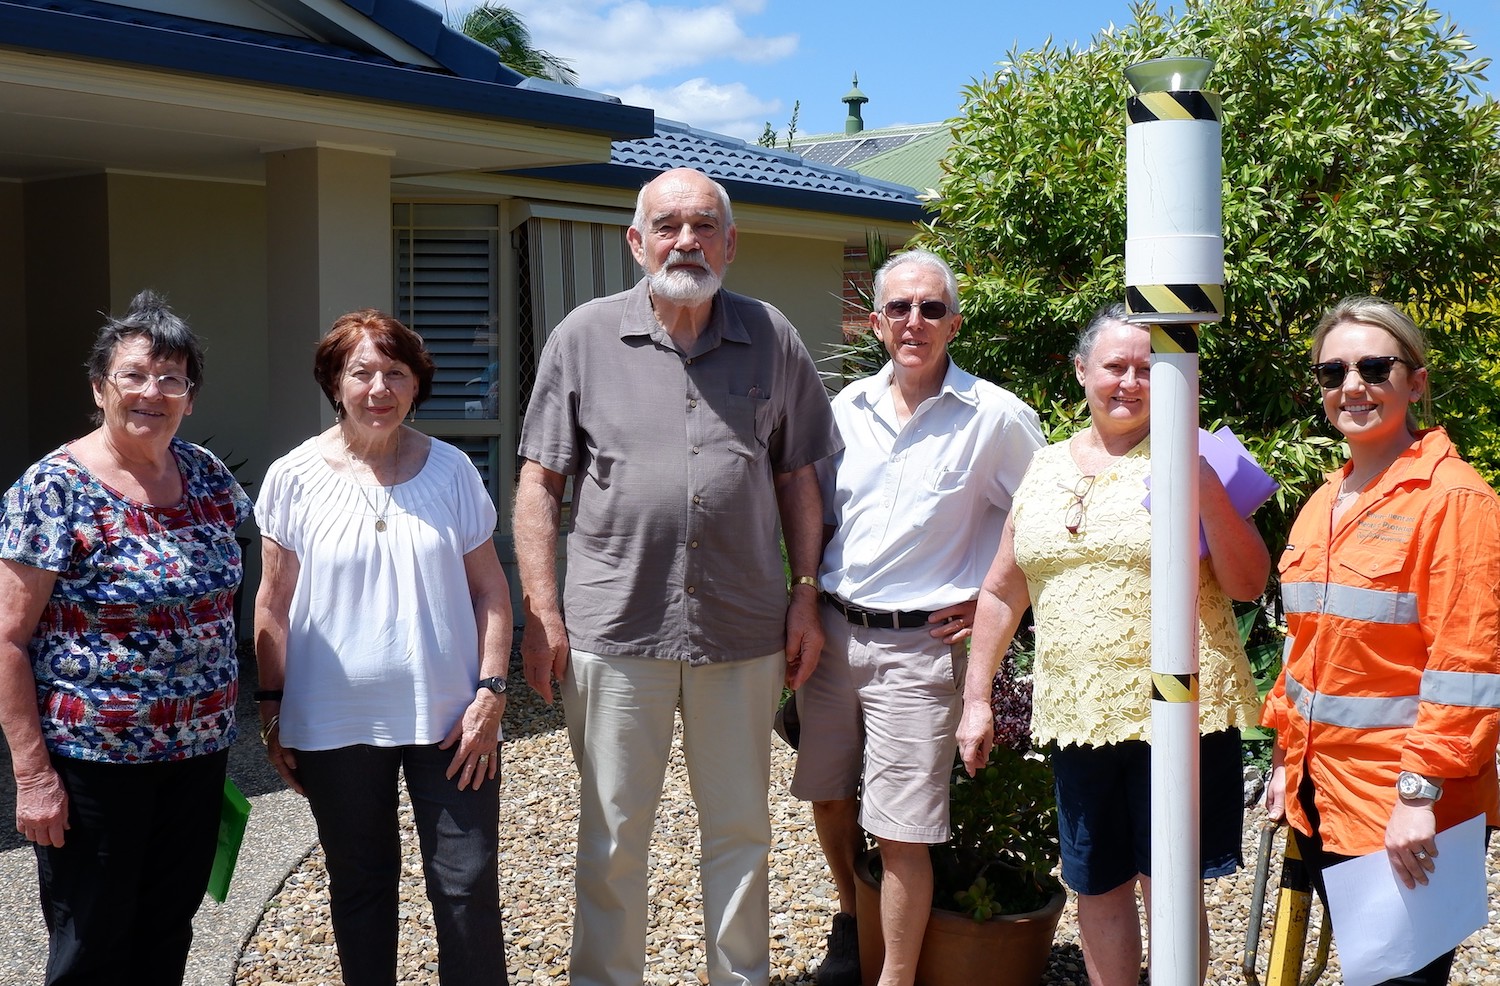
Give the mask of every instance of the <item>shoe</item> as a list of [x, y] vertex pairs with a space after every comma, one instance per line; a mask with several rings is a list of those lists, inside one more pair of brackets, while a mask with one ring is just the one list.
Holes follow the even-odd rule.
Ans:
[[815, 976], [816, 986], [860, 986], [861, 982], [857, 925], [855, 915], [841, 912], [835, 914], [828, 940], [827, 954]]

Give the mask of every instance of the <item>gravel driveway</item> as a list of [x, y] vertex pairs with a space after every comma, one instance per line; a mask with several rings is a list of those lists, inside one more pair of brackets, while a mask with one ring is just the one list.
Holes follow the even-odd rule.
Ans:
[[[200, 912], [187, 981], [191, 986], [310, 986], [339, 983], [337, 959], [329, 924], [325, 872], [305, 803], [285, 789], [267, 766], [254, 734], [254, 711], [244, 707], [245, 735], [231, 756], [231, 773], [256, 805], [229, 900], [224, 906], [207, 901]], [[506, 713], [502, 805], [502, 885], [507, 933], [505, 956], [513, 984], [566, 985], [572, 903], [573, 843], [577, 821], [576, 777], [558, 707], [546, 708], [524, 686], [513, 696]], [[771, 805], [773, 828], [771, 925], [773, 986], [812, 983], [811, 971], [820, 959], [835, 892], [822, 864], [808, 807], [786, 796], [794, 755], [775, 740]], [[697, 875], [697, 826], [680, 751], [676, 748], [658, 817], [651, 878], [647, 981], [650, 986], [677, 986], [706, 981]], [[34, 857], [7, 823], [0, 834], [0, 982], [40, 983], [46, 943], [35, 903]], [[1246, 871], [1208, 885], [1208, 905], [1215, 952], [1208, 979], [1214, 984], [1238, 984], [1257, 845], [1258, 812], [1247, 815]], [[436, 947], [414, 842], [403, 879], [401, 983], [436, 983]], [[1452, 982], [1500, 986], [1500, 936], [1493, 921], [1461, 947]], [[1086, 983], [1071, 904], [1065, 912], [1045, 982], [1051, 986]], [[0, 819], [13, 817], [14, 791], [6, 750], [0, 742]], [[1492, 904], [1500, 887], [1493, 848], [1490, 861]], [[1339, 983], [1336, 956], [1322, 982]]]

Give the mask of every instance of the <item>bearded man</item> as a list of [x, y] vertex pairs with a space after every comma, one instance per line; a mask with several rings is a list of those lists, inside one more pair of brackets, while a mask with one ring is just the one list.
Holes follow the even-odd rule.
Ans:
[[[629, 291], [583, 304], [563, 319], [544, 349], [523, 428], [514, 527], [526, 622], [522, 646], [527, 680], [548, 702], [558, 681], [582, 791], [575, 877], [577, 896], [570, 979], [574, 986], [634, 986], [644, 979], [647, 920], [647, 854], [679, 707], [687, 769], [700, 820], [704, 928], [711, 986], [766, 986], [769, 980], [769, 730], [783, 682], [796, 689], [813, 672], [823, 643], [816, 576], [821, 550], [822, 502], [814, 464], [839, 450], [826, 393], [797, 331], [775, 308], [720, 286], [737, 243], [726, 189], [696, 171], [677, 168], [643, 187], [627, 239], [646, 277]], [[565, 484], [573, 478], [565, 593], [559, 599], [556, 554]], [[779, 545], [783, 532], [794, 581], [788, 590]]]

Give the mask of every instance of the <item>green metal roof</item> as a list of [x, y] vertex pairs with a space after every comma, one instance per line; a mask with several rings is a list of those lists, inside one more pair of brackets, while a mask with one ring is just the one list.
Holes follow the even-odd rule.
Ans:
[[920, 193], [939, 188], [943, 175], [941, 163], [951, 145], [951, 132], [946, 126], [942, 129], [866, 159], [850, 168], [872, 178], [913, 187]]

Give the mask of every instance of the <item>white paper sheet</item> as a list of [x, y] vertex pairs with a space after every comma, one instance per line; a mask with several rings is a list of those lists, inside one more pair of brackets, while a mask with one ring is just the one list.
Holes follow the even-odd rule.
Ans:
[[1340, 964], [1346, 986], [1367, 986], [1416, 971], [1463, 941], [1487, 922], [1487, 894], [1485, 864], [1484, 821], [1482, 814], [1436, 835], [1438, 853], [1427, 885], [1408, 890], [1395, 874], [1384, 850], [1329, 867], [1323, 872]]

